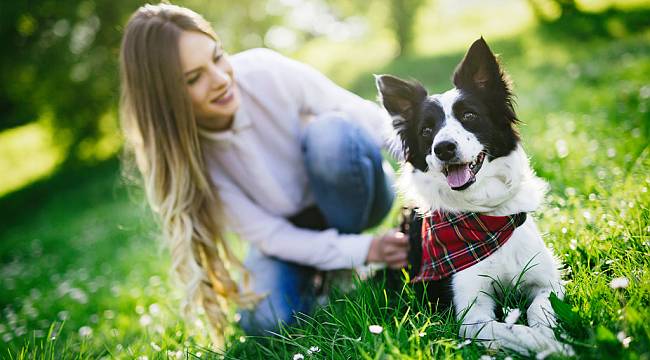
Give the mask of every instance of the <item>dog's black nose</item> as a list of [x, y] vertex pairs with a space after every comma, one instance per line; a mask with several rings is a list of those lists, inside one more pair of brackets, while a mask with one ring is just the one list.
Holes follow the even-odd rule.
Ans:
[[448, 161], [452, 159], [456, 156], [456, 152], [457, 146], [456, 142], [450, 141], [442, 141], [434, 146], [434, 151], [436, 155], [440, 160], [444, 161]]

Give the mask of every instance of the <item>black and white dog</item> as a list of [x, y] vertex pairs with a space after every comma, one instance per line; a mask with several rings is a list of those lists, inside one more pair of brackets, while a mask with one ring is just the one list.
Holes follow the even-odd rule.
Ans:
[[[460, 336], [484, 340], [489, 347], [506, 347], [522, 353], [535, 352], [573, 354], [571, 348], [556, 340], [554, 335], [555, 317], [549, 298], [552, 291], [561, 299], [564, 292], [558, 262], [544, 243], [532, 217], [524, 215], [540, 207], [547, 185], [534, 175], [522, 146], [516, 127], [518, 120], [513, 106], [511, 86], [507, 75], [484, 40], [480, 39], [474, 42], [452, 76], [454, 88], [443, 93], [430, 95], [418, 81], [407, 81], [388, 75], [375, 76], [382, 104], [393, 118], [396, 155], [403, 159], [399, 188], [410, 204], [420, 209], [421, 216], [436, 212], [453, 215], [450, 227], [463, 214], [495, 218], [523, 214], [520, 223], [513, 225], [511, 234], [489, 251], [487, 256], [446, 276], [456, 316], [462, 320]], [[528, 326], [496, 321], [496, 311], [494, 279], [514, 281], [523, 273], [523, 287], [529, 290], [533, 300], [526, 313]], [[451, 258], [443, 244], [445, 262]], [[434, 234], [432, 242], [445, 242]], [[426, 269], [426, 263], [421, 270], [431, 270], [433, 275], [437, 269]], [[431, 222], [428, 233], [437, 225]]]

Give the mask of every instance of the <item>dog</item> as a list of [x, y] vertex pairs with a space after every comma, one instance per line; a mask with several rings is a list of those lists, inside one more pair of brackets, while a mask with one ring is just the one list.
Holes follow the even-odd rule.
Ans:
[[[532, 217], [526, 215], [539, 207], [547, 190], [547, 184], [535, 175], [522, 146], [517, 129], [518, 119], [514, 109], [512, 86], [508, 76], [482, 36], [472, 44], [452, 76], [453, 88], [441, 94], [428, 94], [425, 88], [416, 80], [405, 80], [389, 75], [374, 75], [380, 102], [392, 117], [393, 150], [401, 161], [398, 188], [410, 204], [420, 211], [411, 226], [422, 235], [416, 258], [415, 271], [419, 270], [411, 282], [431, 282], [433, 289], [449, 289], [433, 295], [444, 299], [448, 294], [456, 316], [461, 322], [459, 336], [479, 340], [490, 348], [508, 348], [524, 354], [531, 352], [573, 354], [571, 347], [556, 340], [553, 329], [556, 325], [556, 317], [550, 302], [551, 292], [563, 299], [564, 292], [559, 263], [544, 243]], [[520, 277], [523, 287], [530, 292], [532, 301], [526, 312], [528, 326], [497, 321], [495, 297], [500, 295], [493, 283], [497, 279], [514, 282]]]

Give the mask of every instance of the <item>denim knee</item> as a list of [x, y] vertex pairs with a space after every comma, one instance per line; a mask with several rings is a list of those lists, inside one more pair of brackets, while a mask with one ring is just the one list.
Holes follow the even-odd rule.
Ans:
[[[347, 119], [347, 115], [339, 112], [330, 112], [322, 115], [313, 120], [306, 128], [302, 138], [302, 145], [308, 170], [312, 175], [326, 182], [335, 183], [339, 179], [347, 176], [351, 169], [350, 162], [358, 160], [357, 157], [362, 156], [355, 146], [354, 141], [373, 142], [370, 138], [358, 125]], [[365, 136], [369, 139], [361, 139]]]
[[390, 208], [393, 198], [393, 193], [382, 167], [382, 155], [379, 147], [368, 133], [360, 126], [347, 118], [345, 114], [333, 112], [319, 116], [305, 130], [302, 140], [305, 164], [316, 202], [330, 226], [344, 233], [357, 233], [381, 220]]

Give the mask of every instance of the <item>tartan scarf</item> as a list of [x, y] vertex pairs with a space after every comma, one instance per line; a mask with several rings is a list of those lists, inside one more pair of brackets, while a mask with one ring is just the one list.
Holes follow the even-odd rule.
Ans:
[[524, 223], [527, 216], [525, 212], [504, 216], [492, 216], [469, 212], [457, 213], [434, 211], [423, 216], [420, 234], [422, 250], [421, 254], [420, 271], [411, 281], [416, 282], [445, 279], [457, 272], [476, 264], [486, 258], [497, 250], [509, 239], [516, 228]]

